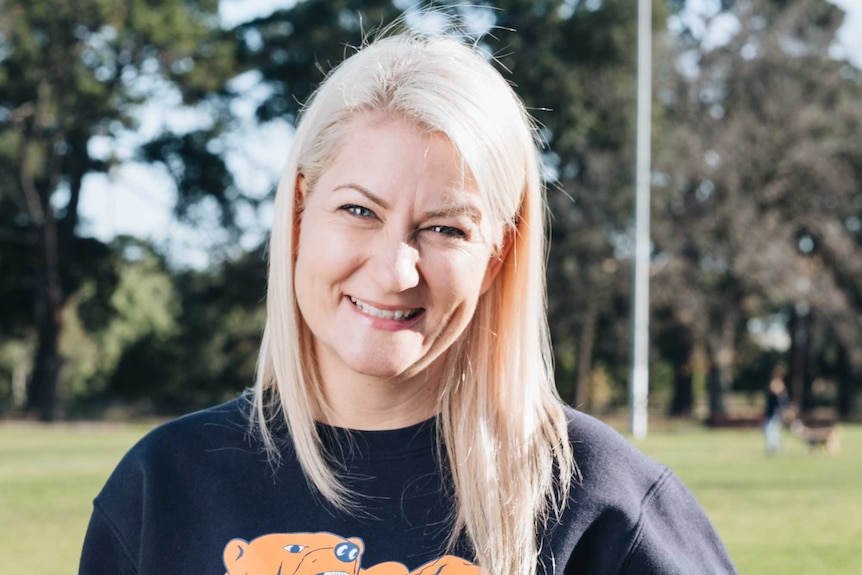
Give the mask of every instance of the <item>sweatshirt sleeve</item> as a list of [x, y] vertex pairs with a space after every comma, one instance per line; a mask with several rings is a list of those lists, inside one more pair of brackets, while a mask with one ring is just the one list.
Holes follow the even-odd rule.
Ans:
[[79, 568], [79, 575], [101, 575], [109, 573], [113, 575], [136, 575], [137, 571], [115, 528], [104, 514], [96, 502], [85, 537]]
[[737, 573], [724, 546], [706, 515], [689, 490], [669, 469], [662, 476], [644, 498], [636, 531], [631, 548], [621, 568], [621, 575], [732, 575]]

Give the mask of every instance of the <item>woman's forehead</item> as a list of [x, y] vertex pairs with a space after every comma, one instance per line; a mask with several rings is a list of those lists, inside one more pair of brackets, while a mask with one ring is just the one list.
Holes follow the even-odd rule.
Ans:
[[[444, 170], [451, 176], [447, 191], [447, 198], [460, 203], [476, 203], [477, 195], [481, 196], [478, 184], [469, 165], [455, 144], [446, 134], [399, 114], [375, 111], [358, 113], [347, 118], [341, 128], [341, 132], [327, 163], [323, 168], [324, 173], [336, 164], [358, 155], [372, 162], [391, 165], [395, 169], [399, 168], [393, 162], [403, 161], [408, 157], [402, 153], [406, 148], [412, 151], [408, 168], [428, 168], [434, 170]], [[422, 145], [417, 145], [416, 135], [422, 140]]]

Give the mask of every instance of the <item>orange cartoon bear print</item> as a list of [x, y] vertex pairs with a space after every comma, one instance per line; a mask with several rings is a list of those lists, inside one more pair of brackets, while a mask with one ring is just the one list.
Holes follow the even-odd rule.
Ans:
[[222, 554], [227, 575], [452, 575], [484, 575], [484, 571], [477, 566], [460, 558], [448, 555], [432, 561], [412, 571], [399, 562], [385, 562], [365, 569], [361, 568], [361, 559], [364, 548], [362, 540], [356, 537], [346, 538], [326, 532], [313, 533], [280, 533], [264, 535], [249, 541], [237, 538], [228, 542]]
[[224, 547], [223, 558], [227, 575], [315, 575], [324, 573], [336, 575], [358, 575], [360, 571], [360, 562], [363, 549], [363, 542], [357, 538], [346, 539], [329, 533], [281, 533], [264, 535], [247, 542], [242, 539], [233, 539]]
[[447, 555], [421, 566], [413, 571], [409, 571], [403, 564], [395, 562], [382, 563], [360, 571], [360, 575], [487, 575], [481, 568], [465, 560], [454, 556]]

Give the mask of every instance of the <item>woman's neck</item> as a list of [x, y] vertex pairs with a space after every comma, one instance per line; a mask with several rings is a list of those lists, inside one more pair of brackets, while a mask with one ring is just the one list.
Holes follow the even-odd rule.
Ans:
[[323, 413], [316, 414], [319, 421], [332, 426], [360, 430], [385, 430], [405, 428], [428, 419], [436, 414], [439, 387], [442, 380], [443, 362], [439, 360], [418, 374], [401, 378], [381, 378], [353, 373], [345, 374], [321, 366], [320, 375], [323, 392], [327, 405]]

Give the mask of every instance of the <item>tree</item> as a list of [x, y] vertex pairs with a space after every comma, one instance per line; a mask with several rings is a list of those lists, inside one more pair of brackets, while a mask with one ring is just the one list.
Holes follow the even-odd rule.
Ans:
[[[71, 270], [83, 270], [86, 261], [77, 232], [78, 207], [84, 179], [88, 174], [107, 170], [110, 162], [93, 155], [87, 144], [94, 135], [114, 135], [134, 125], [135, 104], [144, 99], [148, 80], [177, 88], [187, 103], [197, 102], [221, 86], [219, 78], [230, 65], [230, 55], [223, 45], [216, 16], [217, 0], [184, 1], [172, 0], [155, 5], [143, 2], [126, 3], [115, 0], [80, 0], [72, 3], [58, 0], [1, 0], [0, 5], [0, 199], [5, 216], [0, 220], [0, 246], [4, 255], [14, 261], [20, 286], [5, 285], [2, 289], [20, 293], [20, 287], [35, 295], [31, 313], [18, 315], [23, 325], [33, 326], [37, 343], [27, 408], [48, 421], [61, 416], [61, 370], [64, 360], [58, 346], [63, 323], [63, 306], [76, 284]], [[109, 250], [89, 240], [103, 263]]]
[[[154, 259], [152, 254], [126, 265], [126, 276], [137, 269], [149, 285], [142, 281], [123, 290], [128, 300], [138, 295], [150, 305], [145, 314], [133, 311], [144, 305], [116, 306], [123, 311], [105, 333], [122, 330], [130, 344], [122, 346], [115, 368], [108, 375], [103, 399], [134, 405], [147, 412], [177, 413], [221, 403], [252, 384], [254, 378], [257, 350], [264, 323], [264, 296], [266, 268], [263, 249], [258, 249], [235, 261], [228, 261], [203, 271], [189, 270], [171, 274], [164, 262]], [[170, 282], [169, 286], [155, 291], [155, 282]], [[168, 310], [171, 324], [164, 321]], [[176, 299], [167, 299], [175, 293]]]
[[[707, 350], [714, 371], [710, 383], [710, 409], [714, 420], [726, 416], [725, 393], [730, 389], [738, 369], [736, 349], [750, 319], [778, 313], [802, 319], [813, 310], [831, 326], [830, 333], [848, 353], [850, 372], [860, 373], [858, 316], [860, 275], [843, 259], [859, 242], [857, 190], [862, 176], [862, 150], [853, 143], [862, 115], [857, 105], [862, 87], [858, 69], [829, 58], [829, 47], [844, 15], [840, 9], [822, 0], [758, 1], [733, 3], [730, 13], [739, 28], [724, 45], [709, 50], [685, 32], [676, 37], [678, 53], [690, 64], [681, 74], [665, 71], [671, 83], [664, 86], [664, 116], [674, 126], [658, 144], [657, 163], [668, 184], [657, 195], [655, 238], [662, 263], [657, 279], [659, 305], [672, 309], [695, 343]], [[790, 377], [798, 381], [797, 399], [802, 397], [802, 375], [798, 369]], [[809, 332], [791, 328], [791, 335]]]

